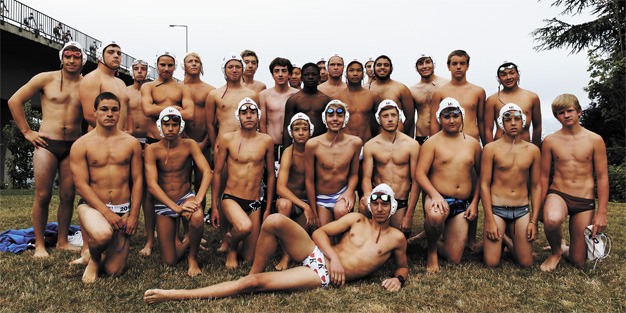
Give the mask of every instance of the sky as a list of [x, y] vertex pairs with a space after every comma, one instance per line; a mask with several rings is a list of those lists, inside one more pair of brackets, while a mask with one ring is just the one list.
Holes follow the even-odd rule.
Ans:
[[[392, 59], [394, 70], [391, 77], [409, 87], [420, 79], [413, 66], [418, 54], [426, 52], [432, 54], [436, 63], [435, 74], [448, 78], [450, 74], [446, 66], [446, 57], [452, 50], [461, 49], [467, 51], [471, 58], [467, 80], [484, 88], [488, 97], [497, 91], [496, 70], [504, 61], [512, 61], [518, 65], [521, 77], [520, 86], [538, 94], [541, 100], [544, 134], [553, 132], [560, 126], [551, 114], [550, 105], [553, 99], [563, 93], [571, 93], [577, 96], [584, 108], [590, 102], [584, 89], [590, 81], [586, 53], [570, 54], [568, 50], [536, 51], [532, 48], [537, 44], [530, 34], [534, 29], [544, 26], [543, 20], [558, 16], [562, 9], [551, 7], [552, 0], [538, 2], [525, 0], [434, 1], [378, 0], [328, 0], [306, 1], [299, 0], [179, 1], [146, 0], [125, 1], [117, 0], [76, 2], [55, 0], [25, 0], [21, 2], [101, 41], [116, 40], [124, 52], [136, 58], [146, 59], [153, 64], [157, 50], [174, 50], [181, 64], [185, 53], [185, 28], [170, 28], [170, 24], [188, 25], [188, 50], [198, 52], [202, 58], [204, 69], [203, 81], [217, 87], [225, 83], [220, 67], [224, 56], [247, 49], [255, 50], [260, 60], [256, 78], [270, 87], [274, 85], [268, 66], [273, 57], [285, 57], [298, 65], [339, 54], [347, 60], [358, 59], [364, 61], [369, 57], [385, 54]], [[592, 19], [587, 14], [560, 17], [568, 22], [579, 23]], [[174, 75], [180, 79], [184, 76], [180, 69]]]

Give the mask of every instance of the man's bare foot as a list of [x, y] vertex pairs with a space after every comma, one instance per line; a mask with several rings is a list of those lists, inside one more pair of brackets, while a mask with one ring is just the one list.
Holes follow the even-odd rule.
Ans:
[[235, 269], [238, 267], [237, 256], [237, 251], [235, 250], [229, 250], [227, 255], [225, 267], [228, 269]]
[[152, 244], [146, 243], [146, 244], [139, 252], [140, 255], [146, 257], [151, 255], [152, 248]]
[[413, 244], [417, 242], [417, 241], [422, 239], [426, 239], [426, 234], [424, 230], [416, 235], [407, 239], [407, 244]]
[[541, 264], [540, 269], [545, 272], [551, 272], [555, 270], [559, 263], [562, 257], [562, 256], [561, 252], [557, 254], [552, 254]]
[[89, 283], [93, 283], [97, 279], [98, 273], [98, 266], [95, 262], [91, 261], [90, 261], [85, 269], [85, 270], [82, 277], [82, 282], [87, 284]]
[[69, 265], [86, 265], [89, 263], [90, 259], [90, 254], [89, 250], [84, 250], [79, 258], [70, 262], [69, 261]]
[[46, 258], [50, 256], [48, 252], [46, 251], [45, 246], [37, 247], [36, 245], [35, 250], [33, 257], [36, 258]]
[[67, 242], [63, 242], [65, 243], [57, 243], [56, 248], [58, 250], [65, 250], [70, 251], [77, 252], [81, 251], [81, 247], [74, 246]]
[[427, 256], [427, 263], [426, 268], [427, 274], [431, 274], [439, 272], [440, 270], [438, 262], [438, 256], [436, 252], [434, 253], [429, 253]]
[[187, 274], [192, 277], [196, 276], [201, 274], [201, 270], [198, 264], [196, 259], [191, 257], [189, 258], [188, 259], [188, 265], [189, 267], [188, 272]]
[[230, 246], [230, 242], [232, 238], [230, 232], [227, 232], [222, 239], [220, 243], [221, 243], [220, 247], [217, 250], [218, 253], [225, 253], [229, 251]]
[[[551, 251], [551, 246], [549, 245], [543, 247], [542, 246], [541, 251]], [[564, 238], [563, 240], [562, 238], [561, 243], [561, 247], [566, 246], [567, 246], [567, 243]]]
[[288, 269], [290, 259], [289, 255], [285, 253], [283, 256], [283, 257], [279, 263], [275, 266], [275, 269], [278, 271], [282, 271]]
[[149, 304], [156, 303], [169, 300], [174, 300], [167, 294], [169, 294], [167, 290], [157, 289], [148, 289], [144, 294], [144, 301]]

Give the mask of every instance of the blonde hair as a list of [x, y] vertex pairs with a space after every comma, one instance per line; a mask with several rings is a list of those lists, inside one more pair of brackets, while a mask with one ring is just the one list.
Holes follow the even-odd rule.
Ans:
[[[193, 57], [197, 58], [200, 64], [200, 71], [202, 75], [204, 74], [203, 69], [203, 65], [202, 60], [200, 56], [197, 52], [190, 52], [186, 54], [183, 60], [183, 70], [185, 70], [184, 64], [189, 57]], [[186, 75], [186, 72], [185, 73]]]
[[551, 107], [553, 115], [556, 117], [558, 113], [572, 106], [579, 112], [582, 111], [579, 101], [575, 95], [566, 93], [558, 96], [552, 103]]

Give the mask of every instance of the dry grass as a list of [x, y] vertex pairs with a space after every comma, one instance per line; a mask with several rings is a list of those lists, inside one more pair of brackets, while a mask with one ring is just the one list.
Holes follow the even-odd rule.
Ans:
[[[83, 285], [80, 280], [84, 267], [70, 266], [66, 263], [78, 256], [76, 254], [51, 250], [51, 258], [44, 260], [32, 259], [32, 250], [19, 255], [0, 253], [0, 311], [17, 312], [47, 311], [51, 312], [154, 311], [264, 312], [271, 311], [294, 312], [310, 311], [319, 312], [443, 312], [576, 311], [609, 312], [626, 311], [625, 235], [626, 217], [625, 204], [611, 203], [609, 207], [609, 234], [613, 240], [613, 250], [610, 257], [593, 270], [589, 267], [581, 270], [563, 261], [555, 273], [542, 273], [538, 267], [549, 253], [539, 251], [546, 243], [542, 228], [535, 246], [536, 255], [534, 268], [527, 270], [519, 268], [507, 257], [498, 269], [488, 269], [482, 265], [480, 256], [466, 254], [461, 265], [455, 266], [442, 262], [442, 272], [435, 275], [425, 275], [425, 242], [408, 247], [411, 275], [409, 284], [400, 293], [388, 293], [377, 285], [393, 272], [390, 263], [372, 276], [339, 289], [334, 288], [292, 293], [271, 293], [212, 301], [200, 300], [166, 303], [148, 306], [142, 302], [143, 291], [152, 288], [194, 288], [240, 277], [246, 274], [249, 267], [244, 265], [237, 271], [224, 270], [224, 256], [215, 252], [218, 241], [216, 232], [211, 227], [206, 227], [205, 238], [209, 241], [210, 249], [200, 253], [203, 275], [193, 278], [186, 276], [186, 261], [174, 267], [163, 266], [159, 259], [158, 250], [149, 258], [141, 258], [137, 252], [143, 245], [145, 238], [142, 234], [131, 237], [131, 251], [126, 272], [120, 278], [101, 278], [92, 285]], [[31, 227], [30, 213], [32, 202], [32, 191], [19, 191], [3, 190], [0, 194], [0, 230]], [[415, 219], [415, 230], [422, 230], [420, 216]], [[50, 207], [55, 208], [59, 199], [55, 196]], [[51, 208], [50, 217], [54, 220], [57, 212]], [[479, 224], [479, 234], [482, 233], [482, 220]]]

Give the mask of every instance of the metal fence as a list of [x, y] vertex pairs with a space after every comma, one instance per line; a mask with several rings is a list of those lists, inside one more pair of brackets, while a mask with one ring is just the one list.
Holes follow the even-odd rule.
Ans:
[[[101, 46], [101, 41], [63, 23], [18, 1], [12, 0], [0, 0], [0, 23], [9, 23], [19, 27], [23, 30], [31, 32], [36, 36], [48, 39], [51, 43], [55, 42], [59, 44], [63, 44], [70, 40], [79, 42], [85, 49], [87, 54], [96, 57], [96, 50]], [[136, 60], [131, 56], [123, 52], [121, 67], [127, 71], [132, 72], [132, 63]], [[153, 66], [149, 66], [148, 73], [148, 78], [154, 80], [156, 76], [156, 71]]]

